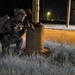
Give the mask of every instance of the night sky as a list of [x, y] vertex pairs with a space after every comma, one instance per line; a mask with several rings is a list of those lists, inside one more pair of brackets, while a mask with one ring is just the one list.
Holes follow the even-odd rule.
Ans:
[[[40, 8], [40, 14], [42, 19], [44, 15], [45, 17], [46, 12], [49, 11], [52, 13], [52, 18], [57, 18], [57, 16], [62, 19], [65, 19], [66, 17], [66, 13], [67, 9], [66, 11], [67, 7], [67, 0], [40, 0], [40, 5], [41, 3]], [[0, 4], [0, 16], [4, 16], [2, 15], [8, 14], [10, 16], [14, 15], [13, 14], [14, 7], [15, 8], [22, 8], [26, 10], [30, 8], [31, 10], [32, 8], [32, 0], [0, 0], [1, 1]]]
[[50, 11], [51, 13], [51, 18], [55, 19], [59, 18], [60, 19], [66, 19], [67, 7], [67, 0], [42, 0], [44, 1], [41, 0], [41, 5], [42, 3], [41, 8], [42, 11], [42, 5], [43, 7], [43, 11], [40, 12], [44, 12], [45, 15], [47, 11]]
[[[0, 16], [2, 16], [6, 14], [11, 15], [9, 16], [13, 15], [13, 12], [14, 8], [20, 8], [27, 9], [31, 7], [31, 0], [28, 2], [28, 0], [0, 0], [1, 1], [0, 4]], [[30, 2], [30, 3], [29, 4], [29, 2]]]

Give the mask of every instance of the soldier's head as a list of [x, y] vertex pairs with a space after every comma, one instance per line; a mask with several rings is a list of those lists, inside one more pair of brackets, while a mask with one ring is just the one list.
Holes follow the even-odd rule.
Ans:
[[14, 11], [14, 15], [19, 22], [20, 20], [22, 23], [27, 15], [24, 9], [19, 9], [15, 8]]

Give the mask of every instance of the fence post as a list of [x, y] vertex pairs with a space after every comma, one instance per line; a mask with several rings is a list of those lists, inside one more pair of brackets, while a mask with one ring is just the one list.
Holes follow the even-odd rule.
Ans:
[[70, 19], [70, 14], [71, 4], [71, 0], [68, 0], [67, 9], [67, 20], [66, 27], [68, 28], [69, 27]]

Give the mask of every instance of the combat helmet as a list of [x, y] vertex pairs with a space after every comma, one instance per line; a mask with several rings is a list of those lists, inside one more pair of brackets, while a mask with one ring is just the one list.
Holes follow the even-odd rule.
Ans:
[[24, 9], [20, 9], [16, 8], [14, 10], [15, 21], [18, 22], [23, 22], [25, 17], [27, 16], [27, 15]]
[[24, 9], [20, 9], [16, 8], [14, 10], [14, 15], [16, 16], [20, 14], [24, 15], [22, 16], [27, 16], [27, 15]]

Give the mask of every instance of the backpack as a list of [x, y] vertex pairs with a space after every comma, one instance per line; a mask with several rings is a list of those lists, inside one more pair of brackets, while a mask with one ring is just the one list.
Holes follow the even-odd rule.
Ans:
[[0, 17], [0, 34], [3, 30], [3, 27], [9, 18], [9, 17], [10, 16], [6, 15], [2, 17]]

